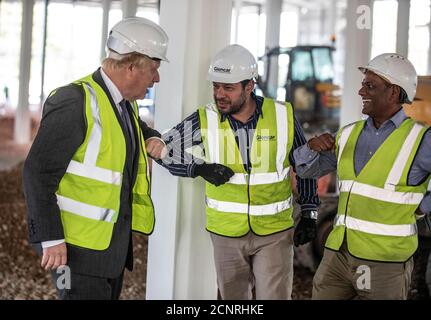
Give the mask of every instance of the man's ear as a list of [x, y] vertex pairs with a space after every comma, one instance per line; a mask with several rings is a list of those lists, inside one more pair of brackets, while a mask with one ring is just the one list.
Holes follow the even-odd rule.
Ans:
[[391, 101], [392, 102], [396, 104], [400, 103], [400, 98], [401, 90], [399, 86], [393, 85], [392, 88], [392, 92], [390, 97]]
[[250, 93], [254, 90], [254, 86], [255, 84], [253, 80], [250, 80], [247, 84], [245, 88], [246, 88], [247, 92]]

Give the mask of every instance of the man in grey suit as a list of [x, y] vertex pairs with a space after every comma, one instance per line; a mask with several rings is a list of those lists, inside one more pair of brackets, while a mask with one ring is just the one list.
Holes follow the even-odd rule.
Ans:
[[[162, 60], [166, 61], [168, 37], [161, 27], [146, 19], [134, 17], [122, 20], [113, 27], [107, 40], [108, 56], [97, 71], [66, 86], [54, 90], [45, 103], [40, 128], [24, 165], [24, 188], [28, 211], [29, 241], [39, 247], [42, 255], [41, 266], [51, 271], [60, 299], [118, 299], [121, 292], [124, 268], [133, 269], [132, 230], [150, 235], [154, 227], [154, 211], [150, 195], [150, 180], [147, 154], [153, 158], [160, 159], [165, 146], [158, 132], [150, 128], [139, 118], [136, 100], [144, 98], [148, 88], [160, 81], [158, 69]], [[203, 178], [219, 184], [226, 182], [230, 177], [226, 170], [213, 164], [201, 164], [205, 168]], [[68, 268], [58, 273], [57, 268], [66, 264]], [[59, 278], [67, 275], [66, 270], [71, 279]]]

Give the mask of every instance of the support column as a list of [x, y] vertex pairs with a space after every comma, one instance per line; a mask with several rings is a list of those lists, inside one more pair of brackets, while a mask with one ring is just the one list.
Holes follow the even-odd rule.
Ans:
[[234, 1], [235, 7], [235, 30], [234, 43], [238, 43], [239, 25], [239, 19], [240, 13], [242, 6], [242, 0], [236, 0]]
[[100, 60], [102, 61], [106, 56], [106, 40], [108, 35], [109, 29], [108, 31], [109, 19], [109, 14], [112, 0], [102, 0], [103, 16], [102, 26], [101, 41]]
[[[269, 1], [266, 1], [266, 26], [265, 47], [267, 51], [275, 47], [279, 47], [280, 33], [280, 24], [282, 5], [283, 0], [273, 0]], [[270, 61], [269, 75], [265, 75], [268, 85], [268, 96], [275, 98], [277, 97], [278, 78], [278, 56], [273, 56]]]
[[[209, 235], [205, 230], [205, 200], [204, 183], [202, 179], [179, 179], [172, 176], [163, 168], [156, 164], [153, 166], [152, 195], [156, 213], [156, 224], [154, 232], [149, 238], [146, 299], [216, 299], [217, 289], [212, 247]], [[173, 127], [188, 115], [196, 111], [197, 107], [212, 101], [212, 84], [206, 80], [209, 63], [214, 54], [229, 43], [232, 11], [232, 0], [176, 0], [174, 1], [161, 1], [160, 16], [160, 23], [169, 36], [168, 58], [171, 63], [162, 63], [160, 70], [161, 82], [156, 86], [155, 111], [155, 127], [161, 131]]]
[[[429, 30], [429, 39], [428, 56], [427, 74], [427, 75], [431, 75], [431, 16], [430, 16], [430, 20], [428, 24]], [[431, 15], [431, 9], [430, 11], [430, 15]]]
[[[362, 119], [362, 100], [358, 94], [363, 76], [357, 68], [367, 64], [370, 59], [371, 47], [371, 37], [372, 25], [368, 26], [371, 28], [360, 29], [358, 26], [363, 27], [363, 18], [370, 22], [372, 18], [372, 0], [349, 0], [347, 4], [346, 16], [347, 20], [346, 31], [346, 37], [345, 66], [343, 86], [342, 105], [340, 115], [340, 126]], [[369, 10], [358, 13], [357, 10], [362, 5], [366, 6]]]
[[123, 0], [122, 3], [123, 18], [132, 17], [136, 16], [137, 8], [137, 0]]
[[337, 9], [337, 4], [338, 0], [331, 0], [329, 6], [326, 10], [326, 11], [328, 14], [329, 23], [329, 27], [328, 32], [330, 37], [336, 35], [336, 29]]
[[398, 0], [397, 26], [396, 50], [396, 52], [406, 57], [408, 56], [408, 50], [409, 28], [410, 4], [410, 0]]
[[31, 120], [29, 110], [29, 104], [28, 100], [29, 96], [29, 86], [31, 62], [32, 38], [33, 14], [34, 0], [22, 1], [23, 6], [21, 40], [19, 72], [19, 93], [18, 104], [15, 117], [14, 136], [15, 143], [22, 144], [29, 143], [31, 138]]
[[39, 106], [40, 110], [42, 110], [45, 99], [44, 87], [45, 81], [45, 77], [46, 55], [47, 36], [48, 22], [48, 12], [49, 0], [44, 0], [44, 13], [43, 34], [43, 42], [42, 49], [41, 70], [41, 78], [40, 97], [40, 101]]

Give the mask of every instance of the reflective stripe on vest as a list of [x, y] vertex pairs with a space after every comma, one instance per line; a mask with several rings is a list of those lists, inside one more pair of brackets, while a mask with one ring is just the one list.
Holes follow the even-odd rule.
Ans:
[[221, 201], [216, 200], [206, 197], [206, 203], [209, 208], [219, 211], [223, 212], [232, 213], [238, 213], [249, 214], [254, 216], [273, 215], [288, 209], [291, 207], [292, 203], [291, 197], [287, 200], [269, 204], [265, 205], [252, 205], [237, 203]]
[[415, 123], [409, 134], [406, 139], [389, 174], [386, 181], [385, 185], [385, 189], [395, 190], [395, 186], [399, 183], [403, 170], [411, 153], [414, 146], [414, 143], [423, 127], [422, 125]]
[[350, 135], [352, 131], [355, 126], [354, 122], [353, 124], [348, 125], [347, 127], [342, 130], [339, 140], [338, 147], [338, 154], [337, 163], [339, 163], [341, 158], [341, 156], [344, 150], [344, 148]]
[[284, 180], [289, 178], [290, 167], [282, 169], [281, 175], [279, 172], [261, 173], [256, 173], [247, 175], [247, 174], [236, 173], [230, 178], [229, 183], [234, 184], [247, 184], [247, 176], [249, 176], [249, 184], [252, 185], [268, 184], [280, 182]]
[[214, 104], [207, 105], [206, 112], [207, 117], [208, 121], [207, 137], [208, 141], [208, 149], [209, 158], [212, 163], [220, 163], [219, 150], [220, 146], [219, 143], [219, 139], [218, 135], [219, 135], [221, 129], [218, 128], [218, 117], [217, 112], [214, 111], [215, 106]]
[[115, 185], [121, 185], [122, 181], [122, 173], [98, 167], [92, 166], [88, 166], [85, 164], [80, 163], [76, 161], [72, 160], [69, 165], [66, 172], [72, 174], [80, 176]]
[[277, 156], [276, 160], [277, 172], [280, 176], [284, 170], [284, 161], [287, 155], [288, 130], [287, 113], [286, 106], [283, 104], [278, 103], [280, 102], [275, 102], [276, 113], [277, 127]]
[[91, 219], [101, 221], [112, 222], [113, 217], [114, 219], [115, 212], [114, 210], [102, 208], [80, 202], [63, 196], [57, 195], [57, 202], [60, 209], [69, 212]]
[[417, 224], [411, 224], [391, 225], [372, 222], [359, 219], [344, 215], [336, 215], [334, 222], [334, 226], [346, 226], [347, 228], [355, 230], [372, 234], [387, 236], [392, 236], [405, 237], [415, 235], [417, 232]]
[[84, 161], [85, 164], [95, 166], [99, 152], [102, 136], [102, 130], [100, 116], [100, 112], [99, 107], [97, 103], [96, 95], [93, 88], [87, 83], [83, 83], [89, 91], [90, 95], [90, 101], [91, 111], [94, 123], [94, 124], [86, 151]]
[[409, 204], [414, 205], [420, 203], [424, 195], [421, 193], [404, 192], [400, 192], [384, 189], [358, 182], [350, 180], [343, 180], [339, 182], [339, 192], [348, 192], [359, 195], [367, 197], [373, 199], [392, 203], [403, 204]]

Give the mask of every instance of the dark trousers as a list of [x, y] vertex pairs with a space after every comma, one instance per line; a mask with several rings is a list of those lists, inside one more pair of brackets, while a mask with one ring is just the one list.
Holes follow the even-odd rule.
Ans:
[[54, 271], [50, 274], [52, 274], [53, 281], [60, 300], [118, 300], [120, 296], [122, 288], [124, 270], [118, 278], [111, 279], [73, 273], [70, 273], [70, 288], [64, 285], [67, 283], [64, 279], [65, 274]]
[[407, 262], [393, 263], [368, 261], [353, 257], [348, 251], [346, 242], [344, 242], [339, 251], [325, 249], [323, 257], [313, 279], [313, 283], [312, 300], [346, 300], [350, 299], [371, 300], [406, 300], [410, 285], [413, 266], [413, 260], [411, 257]]

